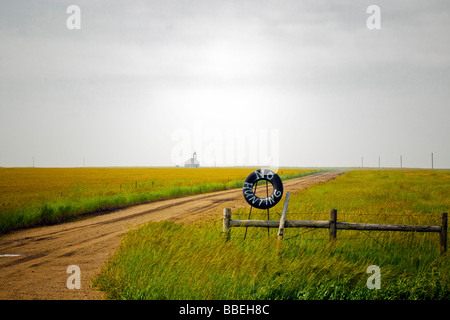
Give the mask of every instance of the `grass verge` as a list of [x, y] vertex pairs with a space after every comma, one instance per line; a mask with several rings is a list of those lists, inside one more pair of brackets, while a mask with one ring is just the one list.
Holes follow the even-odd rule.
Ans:
[[[231, 240], [225, 241], [221, 231], [221, 217], [213, 221], [185, 225], [168, 222], [151, 223], [127, 234], [112, 258], [105, 265], [95, 282], [97, 287], [105, 291], [110, 299], [256, 299], [450, 299], [449, 255], [439, 255], [439, 236], [435, 234], [415, 233], [339, 231], [336, 242], [328, 242], [328, 230], [312, 229], [285, 229], [285, 239], [281, 243], [276, 240], [276, 231], [271, 229], [269, 237], [266, 229], [249, 228], [247, 238], [243, 240], [244, 228], [231, 228]], [[288, 212], [288, 219], [297, 219], [296, 215], [307, 215], [311, 221], [322, 215], [328, 215], [329, 208], [336, 208], [341, 221], [355, 222], [354, 220], [377, 223], [386, 222], [392, 223], [425, 224], [438, 221], [441, 212], [449, 206], [449, 171], [440, 172], [421, 170], [384, 171], [356, 170], [347, 173], [328, 183], [318, 185], [292, 195]], [[369, 265], [378, 265], [381, 271], [381, 290], [368, 290], [366, 283], [370, 275], [366, 272]], [[233, 219], [247, 215], [248, 209], [242, 209], [234, 214]], [[254, 211], [251, 217], [265, 219], [265, 212]], [[273, 211], [273, 219], [278, 219], [276, 212], [282, 212], [279, 204]]]

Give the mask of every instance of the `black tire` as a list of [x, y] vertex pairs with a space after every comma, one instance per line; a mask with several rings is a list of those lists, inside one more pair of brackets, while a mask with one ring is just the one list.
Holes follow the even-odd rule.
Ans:
[[[261, 209], [268, 209], [274, 206], [281, 200], [283, 193], [283, 186], [282, 182], [280, 178], [277, 174], [270, 170], [266, 169], [259, 169], [249, 174], [245, 181], [243, 185], [243, 191], [244, 197], [248, 204], [256, 208]], [[269, 181], [273, 186], [273, 190], [272, 194], [265, 198], [260, 198], [256, 196], [253, 190], [254, 184], [261, 180]]]

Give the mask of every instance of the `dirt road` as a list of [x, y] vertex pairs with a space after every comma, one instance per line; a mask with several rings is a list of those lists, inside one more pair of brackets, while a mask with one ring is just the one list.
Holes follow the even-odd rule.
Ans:
[[[0, 299], [54, 299], [58, 300], [69, 299], [103, 299], [103, 293], [92, 287], [91, 280], [100, 272], [102, 265], [108, 258], [119, 244], [124, 233], [133, 228], [149, 221], [171, 220], [188, 223], [204, 217], [220, 218], [224, 207], [235, 209], [248, 206], [243, 197], [241, 189], [229, 190], [150, 203], [129, 208], [79, 221], [18, 231], [0, 237]], [[293, 193], [318, 183], [328, 181], [343, 173], [343, 171], [321, 173], [284, 182], [284, 190]], [[67, 273], [67, 269], [71, 264], [80, 267], [81, 283], [81, 288], [69, 290], [66, 284], [67, 279], [71, 274]]]

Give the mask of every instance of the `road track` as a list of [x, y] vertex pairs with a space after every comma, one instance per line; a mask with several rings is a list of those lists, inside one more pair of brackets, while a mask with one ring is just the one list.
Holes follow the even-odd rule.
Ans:
[[[120, 243], [122, 236], [128, 231], [150, 221], [170, 220], [177, 222], [190, 223], [203, 219], [220, 219], [223, 208], [227, 207], [233, 210], [248, 206], [243, 197], [241, 188], [159, 201], [135, 206], [113, 212], [62, 224], [15, 231], [0, 237], [0, 299], [5, 300], [89, 300], [104, 299], [103, 293], [92, 287], [92, 279], [99, 273], [104, 262], [109, 258]], [[284, 191], [293, 193], [319, 183], [331, 181], [344, 171], [331, 171], [290, 180], [284, 182]], [[66, 283], [68, 277], [67, 268], [71, 265], [79, 266], [81, 273], [81, 288], [69, 290]]]

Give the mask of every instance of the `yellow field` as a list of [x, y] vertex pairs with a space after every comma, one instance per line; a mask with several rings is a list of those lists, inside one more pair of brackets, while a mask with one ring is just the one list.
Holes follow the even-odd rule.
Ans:
[[[171, 197], [226, 189], [240, 186], [242, 182], [255, 168], [158, 168], [147, 167], [137, 168], [119, 167], [117, 168], [0, 168], [0, 225], [6, 220], [15, 220], [7, 223], [19, 226], [34, 224], [33, 219], [21, 218], [17, 221], [18, 210], [24, 216], [33, 215], [41, 223], [62, 219], [61, 214], [70, 214], [74, 215], [99, 210], [106, 210], [133, 204]], [[287, 178], [301, 175], [311, 171], [306, 169], [282, 169], [277, 173]], [[42, 220], [42, 214], [47, 216]], [[0, 227], [0, 232], [6, 230]]]

